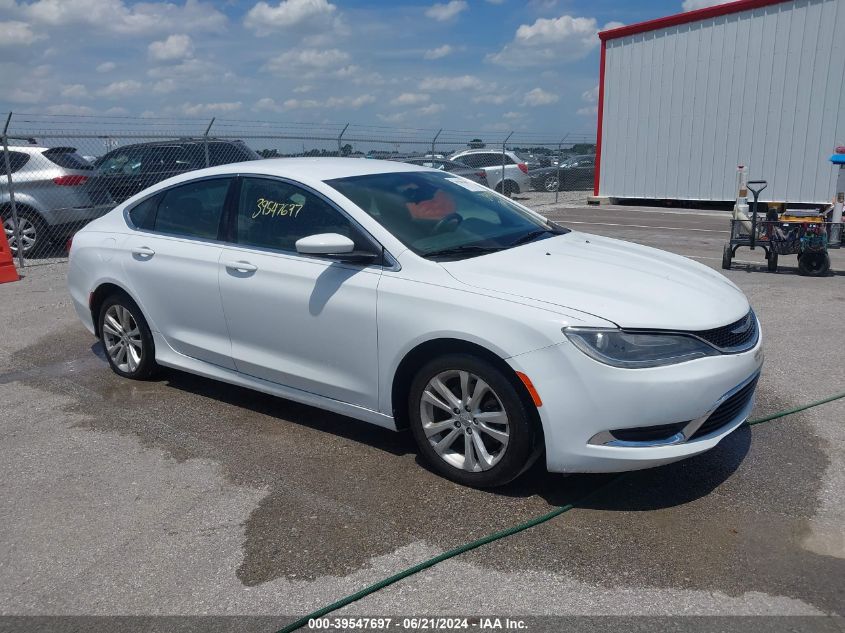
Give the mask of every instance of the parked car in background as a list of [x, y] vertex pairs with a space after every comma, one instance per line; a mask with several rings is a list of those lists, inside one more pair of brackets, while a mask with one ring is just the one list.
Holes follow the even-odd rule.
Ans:
[[594, 180], [595, 154], [570, 157], [556, 166], [533, 170], [529, 174], [532, 189], [553, 192], [559, 190], [585, 190], [591, 188]]
[[121, 202], [152, 185], [168, 178], [199, 168], [260, 159], [259, 155], [241, 140], [199, 139], [179, 139], [175, 140], [128, 145], [115, 149], [98, 159], [94, 164], [98, 170], [104, 185], [116, 202]]
[[463, 163], [443, 158], [437, 158], [425, 157], [423, 158], [408, 158], [400, 161], [415, 165], [432, 168], [451, 173], [461, 176], [487, 186], [488, 183], [485, 171], [477, 168], [474, 169]]
[[4, 169], [0, 170], [0, 216], [11, 250], [17, 254], [19, 246], [24, 255], [32, 255], [43, 250], [50, 241], [65, 238], [83, 223], [101, 216], [114, 206], [112, 199], [99, 182], [95, 168], [72, 147], [47, 147], [27, 145], [9, 147], [9, 157], [19, 226], [20, 242], [18, 245], [12, 211], [9, 183]]
[[[528, 167], [516, 153], [509, 151], [502, 152], [489, 149], [470, 149], [457, 152], [450, 156], [450, 160], [463, 163], [473, 168], [480, 168], [485, 172], [488, 186], [506, 195], [527, 191], [530, 187], [530, 180], [528, 174]], [[504, 163], [504, 179], [503, 176], [503, 161]]]

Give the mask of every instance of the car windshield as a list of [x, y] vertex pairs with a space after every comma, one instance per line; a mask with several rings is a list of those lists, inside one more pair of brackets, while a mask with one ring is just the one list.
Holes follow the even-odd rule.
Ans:
[[418, 255], [435, 259], [468, 257], [504, 249], [569, 231], [537, 216], [480, 184], [451, 174], [422, 171], [412, 171], [351, 177], [331, 180], [326, 182], [356, 204]]

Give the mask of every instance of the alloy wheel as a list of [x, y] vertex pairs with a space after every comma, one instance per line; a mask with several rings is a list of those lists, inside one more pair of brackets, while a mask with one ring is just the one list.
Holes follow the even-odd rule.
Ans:
[[510, 427], [506, 410], [500, 398], [484, 380], [471, 372], [460, 370], [448, 370], [435, 375], [427, 384], [420, 401], [420, 413], [423, 431], [435, 453], [444, 461], [453, 467], [469, 472], [478, 472], [491, 469], [503, 458], [508, 446]]
[[135, 319], [129, 310], [122, 305], [114, 304], [107, 309], [102, 326], [103, 341], [108, 355], [116, 367], [121, 371], [127, 373], [133, 373], [139, 368], [142, 359], [143, 345], [140, 329]]
[[[30, 219], [24, 216], [18, 216], [18, 222], [23, 253], [29, 253], [36, 244], [38, 235], [37, 227]], [[13, 253], [17, 253], [18, 249], [18, 245], [16, 239], [14, 222], [12, 217], [9, 217], [4, 220], [3, 226], [10, 249]]]
[[544, 185], [545, 190], [549, 192], [554, 192], [558, 190], [559, 183], [557, 177], [550, 177], [545, 180]]

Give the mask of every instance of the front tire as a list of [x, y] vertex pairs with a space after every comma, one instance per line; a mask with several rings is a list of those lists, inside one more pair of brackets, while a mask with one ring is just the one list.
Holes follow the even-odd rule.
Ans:
[[137, 380], [149, 379], [156, 372], [154, 345], [151, 332], [137, 304], [127, 295], [120, 293], [109, 296], [102, 304], [99, 316], [99, 331], [109, 364], [113, 371], [122, 377]]
[[411, 384], [409, 402], [409, 415], [411, 430], [423, 458], [440, 474], [460, 484], [477, 487], [492, 487], [504, 485], [518, 476], [531, 465], [538, 452], [534, 450], [538, 435], [529, 405], [520, 395], [512, 380], [493, 364], [481, 358], [468, 354], [451, 354], [431, 361], [421, 368]]

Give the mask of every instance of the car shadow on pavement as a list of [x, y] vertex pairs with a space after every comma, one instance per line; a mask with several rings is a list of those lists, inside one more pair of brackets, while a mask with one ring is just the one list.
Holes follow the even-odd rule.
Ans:
[[168, 368], [162, 372], [159, 378], [166, 386], [241, 408], [257, 414], [267, 416], [368, 445], [374, 448], [399, 456], [415, 452], [413, 442], [408, 434], [394, 431], [290, 400]]

